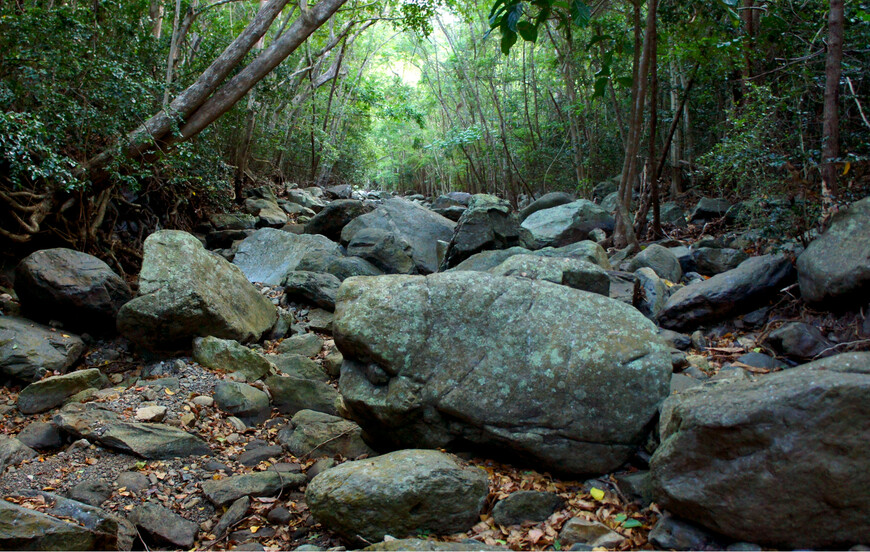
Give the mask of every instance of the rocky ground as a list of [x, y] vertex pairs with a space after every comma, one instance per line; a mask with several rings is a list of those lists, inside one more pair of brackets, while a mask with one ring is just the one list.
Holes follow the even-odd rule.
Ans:
[[22, 262], [2, 299], [0, 322], [0, 429], [0, 548], [81, 549], [455, 549], [510, 548], [514, 550], [848, 548], [870, 543], [870, 467], [862, 451], [870, 434], [870, 346], [870, 200], [859, 201], [808, 248], [733, 230], [733, 206], [704, 198], [688, 215], [673, 204], [664, 207], [670, 237], [637, 251], [606, 251], [598, 245], [613, 229], [603, 188], [600, 205], [551, 193], [517, 213], [497, 197], [450, 194], [436, 199], [359, 196], [340, 186], [331, 190], [253, 190], [243, 213], [214, 215], [198, 236], [165, 230], [149, 238], [135, 292], [98, 259], [66, 250], [39, 251]]

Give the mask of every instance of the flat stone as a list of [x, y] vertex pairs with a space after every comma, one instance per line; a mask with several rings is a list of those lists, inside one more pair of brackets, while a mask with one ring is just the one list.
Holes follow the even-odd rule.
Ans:
[[306, 482], [305, 475], [289, 473], [280, 473], [273, 471], [265, 471], [233, 476], [219, 480], [209, 480], [202, 483], [202, 491], [210, 501], [217, 506], [222, 506], [245, 496], [259, 497], [276, 495], [283, 490], [297, 488]]
[[158, 504], [151, 502], [146, 502], [135, 507], [130, 513], [128, 517], [142, 532], [160, 542], [170, 544], [185, 549], [192, 548], [199, 530], [199, 525], [182, 517], [170, 510]]
[[25, 414], [32, 414], [46, 411], [63, 404], [66, 399], [88, 388], [101, 388], [109, 386], [109, 379], [95, 368], [78, 371], [59, 376], [52, 376], [30, 384], [21, 391], [18, 398], [18, 409]]
[[49, 372], [55, 371], [63, 373], [76, 362], [84, 351], [85, 345], [79, 337], [68, 333], [57, 331], [26, 319], [9, 316], [0, 316], [0, 372], [3, 376], [27, 382], [37, 381]]

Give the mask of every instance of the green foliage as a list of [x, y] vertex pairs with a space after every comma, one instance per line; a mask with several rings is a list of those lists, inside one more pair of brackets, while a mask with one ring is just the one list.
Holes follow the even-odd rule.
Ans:
[[774, 96], [769, 88], [752, 86], [750, 90], [749, 99], [744, 107], [730, 109], [726, 120], [724, 136], [710, 151], [698, 160], [718, 194], [743, 196], [750, 192], [768, 191], [776, 188], [782, 180], [782, 170], [787, 158], [780, 149], [783, 137], [778, 122], [777, 111], [780, 106], [780, 99]]
[[32, 188], [42, 181], [51, 181], [67, 190], [79, 183], [73, 174], [76, 162], [68, 157], [58, 154], [56, 144], [52, 143], [51, 137], [38, 117], [27, 113], [0, 112], [0, 166], [14, 189]]

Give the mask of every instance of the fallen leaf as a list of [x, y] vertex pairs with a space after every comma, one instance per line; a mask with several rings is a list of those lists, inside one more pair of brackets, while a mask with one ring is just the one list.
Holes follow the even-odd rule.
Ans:
[[537, 528], [530, 530], [528, 534], [528, 539], [532, 544], [536, 544], [544, 535], [543, 531]]
[[590, 495], [596, 500], [601, 500], [604, 498], [605, 494], [606, 493], [602, 490], [594, 487], [590, 490]]

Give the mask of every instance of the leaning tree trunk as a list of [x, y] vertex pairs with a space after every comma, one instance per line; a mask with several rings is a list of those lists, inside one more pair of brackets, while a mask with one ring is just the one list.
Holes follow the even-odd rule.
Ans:
[[[303, 11], [286, 32], [255, 59], [218, 90], [221, 84], [262, 37], [289, 0], [270, 0], [257, 14], [245, 30], [238, 36], [197, 80], [170, 103], [169, 108], [156, 114], [138, 128], [127, 135], [124, 146], [120, 153], [129, 157], [138, 157], [158, 149], [166, 148], [193, 137], [233, 107], [255, 84], [276, 67], [344, 4], [347, 0], [323, 0], [309, 9]], [[91, 159], [79, 171], [97, 185], [109, 179], [106, 167], [120, 154], [116, 148], [110, 148]], [[177, 125], [179, 131], [172, 132]]]
[[826, 82], [824, 98], [822, 160], [822, 201], [826, 212], [831, 212], [834, 208], [836, 198], [838, 194], [838, 188], [835, 159], [839, 156], [839, 124], [838, 113], [839, 83], [842, 69], [841, 65], [842, 57], [844, 17], [844, 0], [830, 0], [830, 8], [828, 20], [828, 38], [826, 64], [825, 68]]

